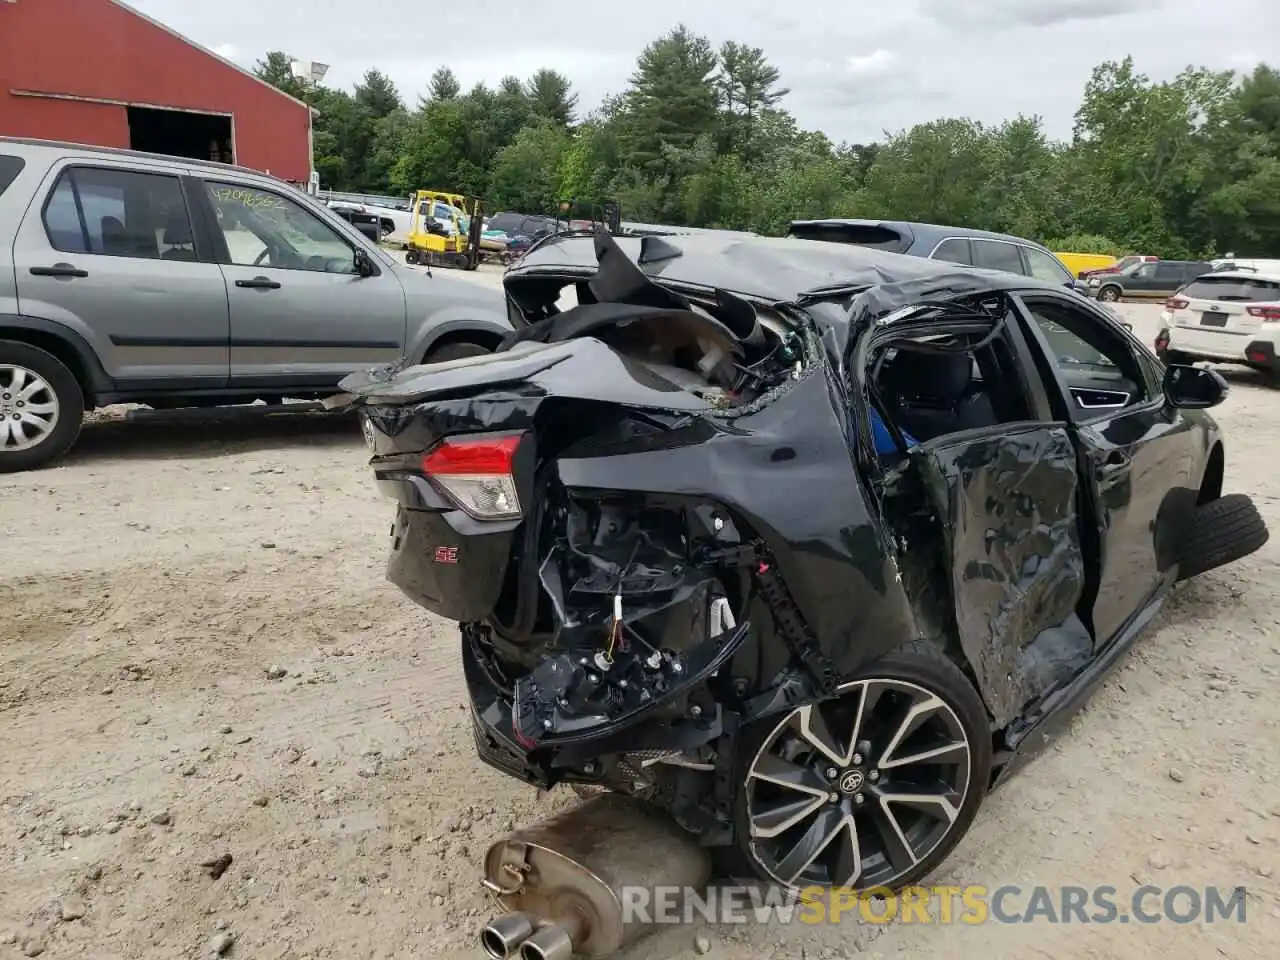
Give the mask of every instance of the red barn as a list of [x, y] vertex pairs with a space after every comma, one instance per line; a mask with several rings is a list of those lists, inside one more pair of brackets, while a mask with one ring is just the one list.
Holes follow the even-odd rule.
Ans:
[[0, 0], [0, 135], [41, 138], [233, 162], [301, 183], [308, 182], [312, 167], [311, 108], [238, 67], [116, 0]]

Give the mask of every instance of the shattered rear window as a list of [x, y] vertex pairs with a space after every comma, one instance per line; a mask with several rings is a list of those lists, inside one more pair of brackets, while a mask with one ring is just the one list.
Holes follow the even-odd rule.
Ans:
[[911, 239], [891, 227], [878, 224], [815, 223], [809, 224], [796, 223], [791, 226], [791, 235], [801, 239], [846, 243], [871, 247], [891, 252], [904, 252], [910, 245]]
[[1255, 277], [1217, 276], [1201, 276], [1190, 284], [1181, 292], [1184, 296], [1199, 299], [1223, 301], [1246, 302], [1272, 301], [1280, 299], [1280, 282]]

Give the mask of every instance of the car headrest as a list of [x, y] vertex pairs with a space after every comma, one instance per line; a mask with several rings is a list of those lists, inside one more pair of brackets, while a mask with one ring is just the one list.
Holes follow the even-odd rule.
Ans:
[[882, 372], [882, 387], [902, 399], [917, 399], [946, 402], [953, 402], [962, 398], [971, 383], [973, 362], [969, 353], [940, 353], [912, 351], [899, 348], [897, 353]]
[[183, 245], [193, 243], [192, 229], [185, 213], [175, 213], [170, 215], [166, 223], [162, 242], [167, 245]]

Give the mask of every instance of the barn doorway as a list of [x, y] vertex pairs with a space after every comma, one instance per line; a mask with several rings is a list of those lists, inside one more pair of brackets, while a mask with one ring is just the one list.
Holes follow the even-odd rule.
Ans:
[[234, 163], [231, 116], [129, 106], [127, 110], [131, 148], [140, 151], [204, 160]]

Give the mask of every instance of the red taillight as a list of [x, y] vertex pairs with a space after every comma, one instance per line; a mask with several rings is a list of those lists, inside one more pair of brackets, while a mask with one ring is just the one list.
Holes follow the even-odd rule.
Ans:
[[1177, 297], [1167, 299], [1165, 306], [1169, 309], [1175, 311], [1185, 309], [1188, 305], [1188, 300]]
[[1251, 306], [1247, 308], [1249, 315], [1267, 321], [1280, 321], [1280, 306], [1271, 305], [1273, 306]]
[[521, 434], [496, 437], [466, 438], [447, 438], [424, 457], [423, 465], [426, 473], [435, 476], [477, 474], [510, 474], [514, 455], [521, 439]]
[[477, 519], [490, 520], [519, 517], [521, 513], [514, 473], [513, 462], [523, 434], [505, 434], [476, 437], [447, 438], [423, 457], [423, 468], [465, 512]]

